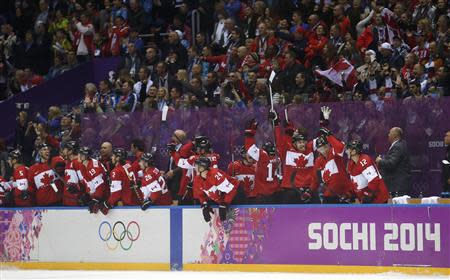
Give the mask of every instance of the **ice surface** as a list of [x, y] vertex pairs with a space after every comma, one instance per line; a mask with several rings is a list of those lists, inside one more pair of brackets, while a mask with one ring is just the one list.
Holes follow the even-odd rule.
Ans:
[[34, 270], [2, 270], [0, 273], [0, 280], [19, 279], [58, 279], [109, 280], [118, 279], [122, 280], [126, 279], [141, 280], [145, 279], [158, 280], [253, 280], [285, 280], [289, 279], [314, 280], [400, 280], [449, 279], [449, 276], [430, 276], [398, 274], [391, 273], [375, 274], [314, 274], [292, 273], [251, 273], [229, 272], [158, 272], [136, 271], [56, 271]]

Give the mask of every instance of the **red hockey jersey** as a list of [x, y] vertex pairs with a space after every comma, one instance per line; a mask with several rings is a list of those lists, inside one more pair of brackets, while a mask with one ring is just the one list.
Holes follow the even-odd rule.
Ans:
[[315, 166], [321, 173], [322, 179], [326, 186], [326, 188], [324, 192], [324, 196], [328, 197], [341, 196], [347, 195], [352, 192], [352, 188], [353, 189], [346, 171], [346, 167], [343, 156], [345, 148], [345, 144], [337, 139], [333, 135], [327, 136], [327, 140], [331, 146], [331, 148], [328, 153], [326, 157], [320, 155], [315, 161]]
[[305, 151], [302, 152], [295, 149], [292, 143], [292, 137], [282, 133], [280, 127], [276, 125], [275, 131], [281, 159], [283, 160], [283, 177], [281, 185], [282, 188], [290, 188], [295, 187], [299, 188], [303, 187], [307, 187], [314, 191], [317, 190], [318, 186], [314, 168], [314, 155], [313, 144], [312, 140], [307, 143]]
[[[32, 207], [34, 204], [34, 195], [32, 195], [32, 191], [29, 187], [28, 180], [28, 168], [23, 165], [18, 167], [14, 170], [12, 178], [13, 182], [13, 186], [14, 202], [15, 206], [20, 207]], [[22, 191], [29, 191], [30, 193], [30, 197], [26, 200], [22, 200], [21, 195]]]
[[366, 194], [365, 193], [369, 192], [373, 194], [374, 198], [373, 203], [386, 203], [389, 198], [389, 193], [381, 176], [376, 166], [372, 160], [369, 156], [365, 154], [361, 154], [357, 163], [356, 164], [353, 160], [349, 160], [347, 167], [354, 188], [357, 196], [360, 202]]
[[45, 206], [57, 204], [61, 201], [61, 191], [56, 184], [56, 176], [54, 172], [47, 163], [37, 163], [30, 167], [28, 174], [28, 180], [31, 188], [36, 190], [35, 194], [36, 202], [36, 206]]
[[106, 174], [106, 170], [102, 163], [95, 159], [90, 159], [84, 169], [84, 173], [83, 177], [87, 188], [86, 192], [90, 194], [91, 198], [94, 198], [98, 200], [106, 200], [109, 196], [110, 190], [107, 181]]
[[250, 156], [257, 162], [256, 166], [255, 177], [255, 191], [256, 195], [260, 195], [267, 196], [271, 195], [279, 190], [280, 184], [276, 173], [278, 166], [280, 162], [276, 155], [272, 156], [262, 149], [258, 148], [255, 143], [254, 137], [246, 136], [245, 139], [245, 148]]
[[209, 170], [209, 171], [205, 180], [199, 176], [199, 180], [194, 183], [194, 189], [198, 183], [202, 185], [197, 187], [202, 190], [199, 196], [200, 203], [202, 204], [207, 201], [211, 200], [220, 205], [229, 205], [232, 201], [236, 195], [238, 186], [238, 181], [234, 179], [229, 176], [224, 172], [218, 169], [214, 168]]
[[255, 190], [255, 178], [256, 166], [257, 165], [253, 164], [249, 166], [244, 164], [241, 160], [235, 161], [229, 164], [227, 174], [232, 177], [236, 178], [239, 182], [239, 183], [243, 188], [247, 198], [257, 197]]
[[163, 177], [161, 176], [160, 172], [157, 168], [151, 167], [145, 171], [143, 176], [141, 180], [142, 184], [141, 185], [141, 191], [143, 195], [143, 200], [149, 199], [156, 205], [172, 205], [172, 198], [165, 181]]
[[109, 205], [114, 206], [120, 201], [122, 201], [123, 205], [129, 205], [133, 206], [140, 205], [140, 200], [137, 196], [136, 192], [131, 188], [135, 181], [134, 174], [130, 172], [131, 166], [128, 162], [122, 166], [119, 164], [111, 171], [111, 175], [110, 196], [108, 200]]

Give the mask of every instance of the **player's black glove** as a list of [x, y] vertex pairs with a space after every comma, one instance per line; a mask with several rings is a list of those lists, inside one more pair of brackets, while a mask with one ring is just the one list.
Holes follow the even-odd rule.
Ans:
[[110, 204], [106, 201], [104, 201], [100, 206], [100, 211], [105, 215], [107, 215], [110, 209], [112, 208]]
[[206, 203], [203, 203], [201, 207], [202, 207], [203, 216], [206, 223], [211, 221], [211, 213], [215, 213], [214, 212], [211, 206]]
[[219, 216], [221, 221], [226, 221], [227, 217], [228, 208], [227, 205], [219, 205]]
[[82, 196], [81, 194], [80, 201], [81, 206], [88, 206], [90, 201], [91, 201], [91, 198], [89, 194], [85, 193]]
[[150, 207], [152, 204], [153, 206], [153, 201], [149, 199], [147, 199], [142, 203], [141, 208], [144, 211]]
[[97, 199], [93, 199], [89, 201], [87, 205], [88, 205], [89, 212], [95, 214], [97, 214], [100, 208], [100, 203]]
[[29, 191], [25, 190], [22, 190], [20, 194], [20, 198], [23, 200], [28, 200], [30, 198], [30, 194]]
[[373, 203], [373, 202], [375, 198], [374, 194], [372, 193], [374, 192], [368, 191], [364, 191], [363, 193], [362, 204], [368, 204]]
[[285, 130], [285, 134], [289, 136], [293, 136], [295, 131], [295, 129], [291, 122], [286, 122], [284, 125]]
[[269, 111], [268, 116], [269, 121], [273, 122], [275, 126], [276, 125], [279, 125], [279, 120], [277, 112], [275, 110], [271, 111], [273, 110]]
[[321, 127], [319, 131], [321, 135], [325, 136], [329, 136], [333, 134], [332, 133], [329, 129], [325, 127]]
[[255, 119], [250, 119], [252, 120], [249, 120], [246, 126], [245, 135], [250, 137], [255, 135], [256, 133], [257, 127], [258, 129], [258, 124]]
[[341, 195], [343, 196], [339, 196], [339, 203], [342, 204], [351, 204], [355, 202], [354, 197], [350, 195]]
[[441, 198], [450, 198], [450, 192], [442, 192], [441, 194]]
[[71, 194], [76, 194], [80, 191], [79, 190], [75, 184], [68, 184], [67, 189], [67, 191]]
[[303, 204], [304, 203], [309, 203], [312, 197], [312, 196], [310, 188], [305, 187], [301, 187], [299, 190], [300, 194], [300, 198]]
[[10, 190], [8, 190], [4, 192], [4, 204], [8, 205], [12, 205], [14, 201], [14, 199], [13, 192]]
[[168, 145], [167, 143], [167, 147], [166, 145], [168, 151], [171, 152], [171, 153], [176, 151], [176, 144], [174, 143], [169, 143]]

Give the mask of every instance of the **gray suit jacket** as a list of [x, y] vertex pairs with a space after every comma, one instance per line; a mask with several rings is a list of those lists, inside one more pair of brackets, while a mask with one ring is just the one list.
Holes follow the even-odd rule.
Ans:
[[380, 171], [387, 186], [390, 192], [398, 192], [408, 194], [410, 194], [412, 185], [411, 184], [411, 165], [407, 148], [407, 143], [403, 140], [398, 140], [389, 150], [386, 155], [379, 163]]

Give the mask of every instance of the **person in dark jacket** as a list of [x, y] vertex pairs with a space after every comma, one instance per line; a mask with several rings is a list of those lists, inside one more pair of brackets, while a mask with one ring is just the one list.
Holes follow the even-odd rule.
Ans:
[[445, 157], [442, 161], [442, 168], [443, 188], [442, 197], [450, 198], [450, 130], [448, 131], [447, 131], [445, 135], [444, 141], [445, 147], [446, 145]]
[[384, 157], [378, 156], [376, 160], [388, 189], [392, 196], [410, 195], [411, 191], [411, 165], [406, 142], [403, 138], [403, 130], [398, 127], [394, 127], [389, 130], [388, 138], [391, 145], [387, 153]]

